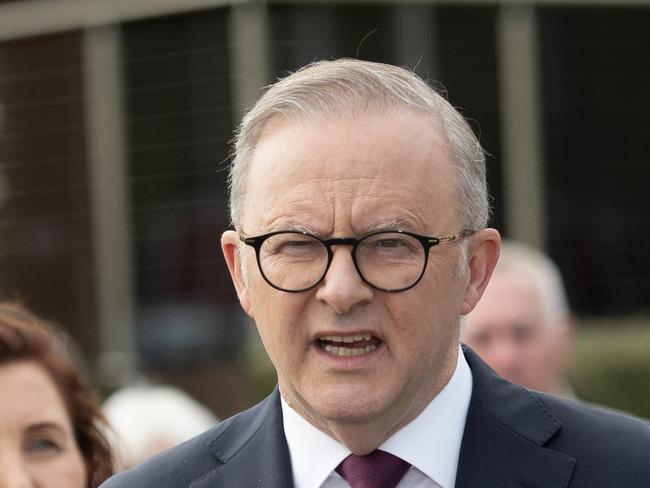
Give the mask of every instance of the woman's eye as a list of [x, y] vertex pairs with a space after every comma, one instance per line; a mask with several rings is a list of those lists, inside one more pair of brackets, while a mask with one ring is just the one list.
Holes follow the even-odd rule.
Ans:
[[47, 453], [59, 452], [61, 450], [61, 446], [56, 442], [50, 439], [46, 438], [40, 438], [29, 441], [26, 446], [26, 450], [31, 453], [39, 454], [40, 453], [44, 454]]

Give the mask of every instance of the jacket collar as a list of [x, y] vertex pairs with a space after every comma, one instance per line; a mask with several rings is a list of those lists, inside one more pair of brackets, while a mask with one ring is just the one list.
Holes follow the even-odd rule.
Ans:
[[561, 422], [530, 392], [499, 377], [474, 353], [464, 346], [463, 350], [472, 371], [473, 389], [460, 454], [456, 488], [470, 488], [486, 486], [533, 488], [565, 488], [570, 481], [575, 465], [575, 458], [542, 447], [561, 429]]
[[275, 391], [260, 404], [233, 418], [207, 446], [219, 463], [218, 467], [192, 483], [189, 488], [205, 488], [217, 486], [240, 486], [251, 487], [258, 486], [266, 488], [293, 488], [292, 474], [288, 449], [284, 434], [279, 392], [276, 386]]

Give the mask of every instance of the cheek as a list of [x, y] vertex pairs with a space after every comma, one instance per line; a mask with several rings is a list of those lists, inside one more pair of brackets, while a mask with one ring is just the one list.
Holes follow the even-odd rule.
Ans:
[[424, 280], [412, 289], [402, 294], [389, 294], [386, 298], [386, 305], [389, 313], [399, 327], [412, 330], [415, 325], [422, 324], [425, 330], [435, 330], [437, 334], [451, 327], [457, 334], [459, 330], [464, 294], [460, 280], [437, 276], [432, 279]]
[[423, 289], [424, 293], [401, 297], [397, 294], [389, 296], [385, 302], [385, 306], [389, 314], [391, 326], [387, 333], [399, 340], [392, 343], [404, 348], [403, 353], [424, 361], [429, 361], [432, 351], [444, 350], [454, 342], [458, 342], [460, 329], [458, 308], [454, 306], [450, 306], [448, 301], [437, 296], [432, 291]]
[[536, 370], [543, 369], [549, 364], [551, 357], [549, 357], [547, 349], [541, 341], [537, 339], [526, 344], [522, 349], [523, 352], [522, 356], [525, 356], [525, 361], [530, 364], [530, 367]]
[[262, 341], [275, 366], [279, 367], [278, 362], [286, 362], [304, 342], [307, 329], [305, 322], [304, 311], [306, 299], [299, 294], [290, 294], [274, 290], [266, 285], [266, 289], [251, 289], [251, 299], [254, 305], [255, 313], [255, 322]]
[[72, 488], [85, 488], [87, 485], [87, 475], [86, 468], [80, 453], [77, 451], [68, 453], [51, 460], [50, 462], [32, 462], [32, 469], [33, 477], [38, 484], [36, 486], [44, 488], [57, 488], [61, 487]]

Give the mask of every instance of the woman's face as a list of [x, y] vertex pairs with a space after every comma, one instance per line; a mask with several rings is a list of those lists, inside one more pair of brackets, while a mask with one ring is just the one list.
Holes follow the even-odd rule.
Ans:
[[0, 488], [86, 488], [87, 476], [85, 464], [76, 441], [71, 421], [62, 398], [56, 386], [43, 368], [32, 361], [22, 361], [0, 365]]

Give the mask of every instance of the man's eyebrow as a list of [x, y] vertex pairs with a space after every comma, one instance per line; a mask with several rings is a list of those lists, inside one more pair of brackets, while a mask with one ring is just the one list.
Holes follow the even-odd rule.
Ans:
[[293, 220], [289, 220], [281, 223], [277, 225], [275, 225], [273, 230], [288, 230], [293, 231], [304, 232], [312, 234], [315, 234], [315, 230], [307, 226], [304, 223]]
[[410, 229], [413, 225], [412, 221], [402, 218], [392, 218], [381, 220], [375, 223], [371, 226], [365, 229], [365, 233], [382, 232], [382, 231], [401, 230]]
[[[364, 235], [376, 232], [400, 230], [412, 230], [414, 224], [412, 220], [398, 217], [394, 218], [389, 218], [380, 220], [368, 227], [364, 227], [360, 229]], [[273, 230], [289, 230], [293, 231], [304, 232], [318, 236], [323, 234], [316, 229], [296, 220], [287, 220], [275, 226]]]

